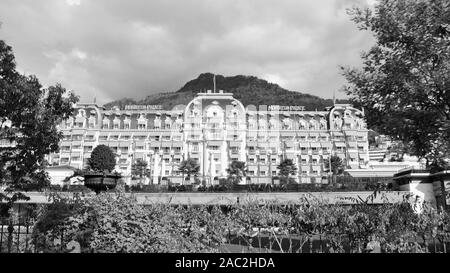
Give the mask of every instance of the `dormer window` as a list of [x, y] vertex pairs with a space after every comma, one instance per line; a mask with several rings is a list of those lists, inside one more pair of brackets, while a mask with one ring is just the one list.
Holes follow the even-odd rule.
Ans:
[[154, 128], [156, 129], [160, 129], [161, 127], [161, 119], [157, 116], [154, 121]]
[[172, 122], [171, 118], [167, 117], [165, 120], [165, 127], [166, 129], [170, 129], [172, 126]]
[[145, 130], [147, 126], [147, 119], [145, 118], [145, 114], [141, 114], [138, 120], [138, 129], [141, 130]]
[[130, 129], [131, 125], [131, 120], [129, 118], [125, 118], [123, 122], [124, 124], [124, 129]]
[[119, 129], [120, 127], [120, 119], [119, 119], [116, 117], [113, 122], [113, 128], [115, 129]]
[[110, 123], [109, 119], [104, 119], [102, 125], [102, 129], [109, 129], [109, 123]]

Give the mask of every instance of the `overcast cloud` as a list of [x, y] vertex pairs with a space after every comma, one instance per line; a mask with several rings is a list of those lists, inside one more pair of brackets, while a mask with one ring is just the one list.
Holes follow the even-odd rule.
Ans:
[[177, 90], [187, 81], [197, 77], [200, 73], [209, 72], [229, 76], [241, 74], [252, 75], [274, 82], [287, 89], [331, 98], [336, 90], [336, 97], [343, 98], [345, 94], [337, 92], [345, 82], [338, 69], [338, 65], [360, 65], [360, 54], [374, 43], [369, 33], [359, 31], [344, 10], [354, 5], [364, 6], [372, 4], [373, 0], [272, 1], [268, 0], [155, 0], [148, 1], [88, 0], [1, 0], [0, 5], [0, 37], [13, 47], [20, 72], [37, 75], [45, 86], [60, 82], [68, 89], [73, 90], [80, 96], [82, 101], [92, 101], [95, 95], [99, 104], [125, 97], [142, 98], [150, 94]]

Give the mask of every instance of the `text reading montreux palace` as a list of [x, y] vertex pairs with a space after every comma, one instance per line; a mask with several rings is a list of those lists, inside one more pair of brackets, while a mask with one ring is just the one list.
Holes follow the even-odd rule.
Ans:
[[198, 93], [196, 97], [186, 105], [181, 105], [169, 110], [163, 110], [161, 106], [151, 105], [127, 106], [123, 109], [115, 108], [107, 110], [92, 103], [79, 103], [73, 116], [59, 125], [64, 137], [60, 143], [60, 153], [50, 155], [48, 159], [53, 165], [67, 165], [81, 169], [86, 165], [92, 151], [98, 145], [103, 144], [109, 146], [117, 155], [116, 170], [122, 174], [126, 183], [131, 183], [131, 171], [133, 163], [138, 159], [146, 161], [150, 174], [145, 183], [158, 184], [167, 182], [184, 183], [182, 173], [177, 169], [181, 162], [189, 158], [197, 160], [200, 167], [198, 178], [213, 184], [228, 176], [226, 170], [231, 162], [235, 160], [246, 162], [247, 176], [244, 183], [271, 183], [278, 174], [277, 166], [285, 159], [291, 159], [298, 168], [298, 172], [293, 178], [299, 183], [321, 183], [328, 173], [327, 159], [332, 155], [336, 155], [345, 160], [348, 168], [364, 168], [369, 160], [368, 149], [368, 132], [364, 119], [364, 112], [345, 104], [337, 104], [322, 111], [305, 111], [303, 106], [254, 106], [250, 105], [246, 107], [230, 93], [208, 91], [204, 93]]

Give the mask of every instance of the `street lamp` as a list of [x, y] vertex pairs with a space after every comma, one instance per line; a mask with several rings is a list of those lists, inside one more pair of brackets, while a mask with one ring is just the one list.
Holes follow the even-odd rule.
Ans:
[[272, 160], [271, 155], [272, 151], [270, 150], [267, 151], [267, 152], [269, 163], [269, 176], [271, 179], [271, 183], [273, 183], [272, 174], [272, 162], [271, 164]]
[[255, 156], [256, 154], [257, 170], [257, 181], [258, 185], [260, 181], [259, 179], [260, 173], [260, 167], [259, 163], [260, 163], [259, 161], [260, 157], [259, 158], [260, 154], [259, 148], [257, 151], [256, 149]]
[[[154, 153], [154, 151], [152, 150], [150, 150], [148, 155], [149, 157], [148, 165], [150, 169], [150, 175], [152, 170], [153, 169], [152, 166], [151, 166]], [[152, 171], [155, 172], [155, 170]], [[153, 181], [152, 182], [153, 184]]]
[[163, 164], [164, 160], [163, 155], [163, 151], [161, 150], [159, 150], [160, 163], [161, 167], [160, 165], [161, 173], [161, 178], [159, 179], [160, 183], [162, 182], [163, 172], [164, 171], [163, 168]]
[[173, 175], [174, 165], [173, 158], [174, 160], [174, 150], [172, 150], [170, 151], [171, 161], [170, 160], [171, 168], [171, 174], [170, 172], [171, 177], [175, 176]]

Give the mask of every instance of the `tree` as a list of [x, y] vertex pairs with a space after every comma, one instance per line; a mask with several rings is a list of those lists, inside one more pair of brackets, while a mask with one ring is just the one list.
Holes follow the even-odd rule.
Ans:
[[349, 10], [352, 20], [363, 30], [368, 30], [373, 33], [376, 43], [370, 50], [362, 55], [363, 63], [362, 69], [350, 68], [343, 68], [343, 74], [349, 83], [345, 89], [351, 100], [357, 107], [364, 107], [368, 125], [380, 133], [390, 135], [396, 140], [401, 140], [420, 158], [426, 158], [428, 167], [438, 164], [445, 158], [449, 158], [450, 151], [450, 2], [446, 0], [380, 0], [375, 6], [373, 10], [357, 8]]
[[200, 169], [200, 165], [199, 165], [197, 160], [196, 159], [188, 158], [187, 160], [183, 160], [180, 164], [179, 168], [177, 169], [182, 172], [183, 178], [184, 181], [184, 174], [187, 174], [187, 179], [190, 179], [190, 176], [198, 174], [198, 173]]
[[142, 182], [142, 178], [146, 176], [149, 176], [150, 172], [150, 169], [147, 168], [147, 162], [142, 159], [138, 158], [133, 164], [132, 167], [132, 174], [133, 176], [137, 176], [140, 178], [140, 182]]
[[115, 160], [116, 155], [113, 152], [108, 146], [104, 145], [99, 145], [94, 148], [94, 149], [91, 154], [91, 156], [88, 160], [88, 165], [91, 170], [101, 172], [111, 172], [114, 170], [116, 163], [116, 158]]
[[73, 104], [79, 100], [71, 91], [66, 97], [66, 90], [59, 84], [44, 89], [38, 79], [32, 75], [23, 75], [16, 71], [15, 58], [11, 47], [0, 39], [0, 140], [7, 144], [0, 147], [0, 183], [6, 183], [10, 189], [20, 190], [26, 189], [32, 184], [42, 188], [50, 184], [48, 176], [45, 170], [45, 156], [59, 150], [58, 144], [62, 137], [62, 133], [58, 129], [58, 125], [73, 114]]
[[329, 170], [329, 169], [331, 165], [331, 171], [333, 174], [334, 175], [338, 175], [343, 173], [345, 169], [346, 165], [344, 161], [339, 156], [333, 155], [328, 159], [328, 160], [325, 165], [325, 168]]
[[228, 168], [226, 170], [228, 174], [228, 179], [234, 184], [239, 184], [246, 175], [247, 171], [246, 167], [245, 162], [241, 161], [233, 160], [230, 164]]
[[297, 174], [297, 170], [298, 170], [296, 166], [293, 162], [292, 159], [284, 159], [277, 167], [277, 168], [279, 171], [279, 175], [290, 183], [289, 178], [291, 175], [294, 176]]

